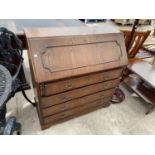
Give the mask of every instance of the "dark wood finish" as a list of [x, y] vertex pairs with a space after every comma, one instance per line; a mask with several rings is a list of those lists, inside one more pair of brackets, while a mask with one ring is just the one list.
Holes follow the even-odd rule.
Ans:
[[75, 114], [85, 111], [89, 109], [92, 109], [93, 107], [97, 107], [102, 105], [103, 106], [111, 99], [109, 98], [103, 98], [105, 99], [96, 100], [98, 101], [91, 102], [88, 104], [86, 104], [82, 106], [66, 111], [50, 116], [45, 118], [44, 120], [44, 124], [54, 123], [55, 121], [63, 119]]
[[[42, 124], [41, 129], [42, 127], [42, 130], [49, 128], [51, 125], [55, 125], [55, 124], [63, 122], [76, 117], [86, 114], [86, 113], [94, 111], [104, 107], [104, 108], [110, 106], [111, 102], [110, 101], [110, 97], [108, 102], [105, 102], [103, 104], [95, 106], [91, 108], [87, 108], [84, 110], [77, 113], [74, 113], [74, 114], [64, 118], [60, 119], [56, 121], [51, 122], [48, 124]], [[105, 101], [105, 99], [103, 100]]]
[[[102, 71], [103, 70], [107, 70], [115, 67], [124, 66], [127, 60], [126, 55], [123, 54], [123, 51], [125, 51], [125, 46], [120, 46], [123, 41], [122, 35], [116, 31], [114, 36], [113, 31], [109, 34], [104, 27], [93, 28], [89, 27], [75, 28], [65, 28], [41, 29], [37, 29], [25, 30], [26, 34], [29, 39], [28, 44], [31, 49], [31, 58], [33, 65], [34, 69], [40, 71], [35, 73], [35, 81], [39, 83], [42, 82], [47, 82], [51, 81], [80, 75], [85, 74]], [[65, 62], [64, 57], [58, 56], [56, 52], [53, 51], [53, 46], [56, 47], [58, 46], [58, 51], [64, 56], [66, 52], [67, 58], [65, 55]], [[86, 50], [86, 47], [78, 47], [82, 44], [89, 44], [93, 45]], [[66, 46], [71, 49], [59, 50], [60, 46], [62, 49]], [[62, 34], [62, 36], [58, 38], [59, 37], [55, 37], [59, 35]], [[37, 39], [33, 36], [40, 37]], [[45, 60], [49, 57], [49, 61]], [[105, 36], [100, 34], [105, 33]], [[88, 66], [87, 60], [90, 64]], [[90, 53], [88, 52], [90, 48]], [[70, 51], [70, 54], [67, 52]], [[77, 37], [77, 33], [79, 36]], [[43, 36], [41, 39], [41, 35]], [[52, 37], [48, 37], [51, 35]], [[109, 49], [107, 53], [107, 49]]]
[[139, 79], [137, 78], [133, 78], [129, 77], [127, 78], [123, 81], [135, 91], [133, 92], [135, 92], [148, 103], [153, 105], [155, 101], [155, 91], [151, 88], [145, 86], [143, 82]]
[[43, 117], [44, 117], [58, 113], [62, 111], [63, 111], [77, 107], [93, 101], [98, 100], [102, 98], [109, 97], [109, 96], [111, 97], [114, 91], [114, 87], [113, 89], [108, 89], [110, 90], [103, 91], [93, 94], [78, 98], [79, 99], [76, 99], [60, 104], [46, 108], [44, 108], [42, 109], [42, 113]]
[[72, 90], [78, 88], [89, 85], [105, 81], [113, 79], [120, 77], [120, 76], [122, 72], [122, 67], [121, 69], [113, 70], [99, 73], [87, 75], [87, 76], [80, 77], [64, 80], [56, 82], [50, 83], [46, 83], [42, 85], [41, 91], [41, 95], [44, 96], [55, 95], [53, 94], [60, 93], [66, 91]]
[[110, 105], [110, 102], [113, 92], [118, 84], [122, 71], [123, 67], [125, 67], [127, 63], [127, 58], [123, 35], [119, 31], [112, 28], [101, 26], [103, 27], [73, 27], [55, 28], [49, 29], [45, 28], [37, 29], [25, 29], [29, 50], [29, 59], [32, 76], [34, 90], [36, 95], [37, 109], [42, 129], [44, 129], [54, 124], [88, 112], [103, 107]]
[[77, 89], [76, 89], [69, 91], [59, 94], [47, 97], [42, 97], [40, 98], [41, 102], [41, 106], [44, 107], [46, 107], [57, 104], [69, 101], [70, 100], [84, 96], [98, 92], [104, 90], [115, 87], [118, 84], [119, 80], [120, 79], [116, 79], [116, 80], [104, 82], [96, 84], [95, 84], [88, 86]]

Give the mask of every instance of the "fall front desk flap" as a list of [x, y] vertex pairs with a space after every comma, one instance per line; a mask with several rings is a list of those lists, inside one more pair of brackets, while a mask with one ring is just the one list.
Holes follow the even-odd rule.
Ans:
[[89, 73], [98, 72], [103, 70], [107, 70], [113, 68], [118, 68], [127, 65], [127, 58], [124, 40], [122, 33], [116, 29], [112, 27], [108, 26], [104, 26], [90, 27], [84, 26], [82, 27], [44, 28], [40, 28], [34, 29], [30, 28], [24, 29], [27, 40], [29, 51], [29, 57], [31, 60], [31, 65], [34, 73], [34, 79], [36, 83], [51, 81], [61, 79], [68, 77], [72, 77], [82, 75]]

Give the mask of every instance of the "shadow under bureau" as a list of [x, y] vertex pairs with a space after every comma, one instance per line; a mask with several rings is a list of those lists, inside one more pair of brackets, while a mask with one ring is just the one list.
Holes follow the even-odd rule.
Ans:
[[122, 73], [123, 67], [127, 65], [127, 57], [125, 48], [123, 35], [112, 27], [106, 26], [88, 27], [85, 26], [81, 27], [45, 28], [30, 29], [30, 28], [24, 30], [27, 39], [29, 60], [34, 90], [37, 103], [37, 109], [42, 129], [48, 128], [52, 125], [89, 112], [102, 107], [106, 107], [110, 105], [110, 101], [116, 87], [119, 83], [120, 77]]

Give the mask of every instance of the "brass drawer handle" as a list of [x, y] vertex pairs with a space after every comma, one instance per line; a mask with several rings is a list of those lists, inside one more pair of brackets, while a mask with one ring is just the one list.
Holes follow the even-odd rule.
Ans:
[[65, 89], [72, 89], [73, 88], [72, 84], [66, 84], [65, 87]]
[[68, 97], [66, 96], [64, 96], [60, 99], [64, 102], [66, 102], [68, 99]]

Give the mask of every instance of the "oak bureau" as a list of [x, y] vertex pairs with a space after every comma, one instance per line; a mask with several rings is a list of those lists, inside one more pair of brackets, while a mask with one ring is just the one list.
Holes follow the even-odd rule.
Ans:
[[37, 103], [37, 109], [42, 129], [46, 129], [52, 125], [89, 112], [99, 108], [109, 106], [111, 98], [117, 85], [118, 85], [123, 68], [127, 65], [127, 58], [123, 35], [119, 31], [112, 27], [108, 26], [104, 26], [90, 27], [85, 26], [81, 27], [72, 27], [50, 28], [35, 28], [37, 29], [30, 28], [24, 29], [25, 35], [27, 39], [28, 51], [30, 67], [35, 95]]

